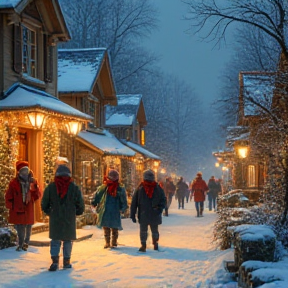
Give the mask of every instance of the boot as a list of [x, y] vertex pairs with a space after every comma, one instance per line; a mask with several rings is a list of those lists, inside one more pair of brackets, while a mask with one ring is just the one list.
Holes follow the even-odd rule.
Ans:
[[104, 249], [106, 249], [111, 247], [110, 244], [110, 228], [106, 227], [103, 227], [104, 231], [104, 235], [105, 241]]
[[146, 243], [141, 243], [141, 246], [138, 251], [141, 252], [146, 252]]
[[117, 229], [113, 229], [112, 232], [112, 239], [111, 246], [113, 247], [117, 247], [118, 232], [118, 231]]
[[52, 256], [51, 259], [52, 259], [52, 263], [49, 269], [47, 270], [52, 271], [56, 271], [59, 267], [59, 256]]
[[63, 261], [63, 268], [72, 268], [72, 266], [70, 262], [70, 258], [64, 258]]
[[28, 247], [28, 244], [24, 243], [22, 247], [22, 250], [27, 251]]
[[200, 214], [198, 209], [197, 211], [197, 216], [195, 217], [200, 217]]
[[154, 250], [159, 250], [158, 247], [158, 239], [154, 238], [153, 237], [152, 242], [153, 240]]
[[106, 237], [105, 235], [105, 242], [104, 249], [106, 249], [111, 247], [110, 242], [110, 237]]
[[200, 208], [200, 217], [203, 217], [203, 208]]

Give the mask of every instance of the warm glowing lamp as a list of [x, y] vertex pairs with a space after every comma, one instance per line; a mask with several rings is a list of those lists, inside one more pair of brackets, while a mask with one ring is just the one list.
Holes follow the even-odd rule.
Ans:
[[220, 165], [217, 161], [215, 164], [215, 167], [219, 167]]
[[44, 122], [45, 116], [46, 115], [40, 112], [36, 112], [32, 111], [34, 112], [28, 112], [28, 117], [30, 122], [33, 127], [37, 129], [41, 129], [42, 126]]
[[159, 161], [154, 161], [154, 165], [156, 168], [159, 167]]
[[238, 148], [238, 154], [240, 158], [246, 158], [248, 154], [248, 147], [246, 146], [241, 147], [243, 146], [239, 147]]
[[160, 172], [161, 174], [165, 174], [166, 173], [166, 169], [164, 168], [162, 168]]
[[80, 131], [82, 127], [82, 124], [80, 122], [76, 121], [69, 121], [66, 125], [67, 129], [69, 134], [72, 135], [76, 136]]

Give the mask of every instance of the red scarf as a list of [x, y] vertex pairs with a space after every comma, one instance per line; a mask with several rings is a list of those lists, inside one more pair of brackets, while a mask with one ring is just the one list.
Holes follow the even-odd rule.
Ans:
[[67, 193], [70, 182], [72, 182], [72, 178], [68, 176], [56, 176], [54, 179], [56, 186], [58, 195], [59, 195], [61, 199], [63, 199]]
[[114, 181], [110, 180], [109, 178], [105, 178], [104, 181], [104, 182], [107, 186], [107, 190], [108, 194], [112, 196], [112, 197], [116, 197], [117, 193], [117, 189], [119, 185], [118, 179]]
[[152, 198], [154, 192], [154, 188], [155, 188], [157, 184], [154, 180], [153, 182], [147, 181], [146, 182], [145, 180], [141, 183], [144, 188], [145, 191], [147, 196], [149, 197], [147, 198]]

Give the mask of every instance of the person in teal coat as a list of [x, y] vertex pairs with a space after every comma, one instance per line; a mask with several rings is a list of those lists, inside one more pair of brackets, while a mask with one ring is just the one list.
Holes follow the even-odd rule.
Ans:
[[[97, 190], [91, 203], [92, 207], [96, 207], [97, 217], [96, 225], [100, 228], [103, 228], [104, 232], [105, 243], [104, 248], [117, 247], [117, 241], [119, 233], [119, 230], [123, 230], [121, 223], [121, 211], [123, 214], [128, 207], [127, 202], [127, 197], [125, 188], [123, 184], [119, 183], [119, 174], [116, 170], [112, 169], [108, 172], [108, 176], [104, 178], [104, 184], [100, 186]], [[112, 233], [112, 240], [110, 244], [111, 237]]]
[[85, 209], [83, 197], [79, 187], [72, 181], [70, 169], [64, 165], [59, 165], [55, 174], [54, 182], [52, 182], [45, 188], [43, 197], [41, 203], [41, 207], [44, 213], [49, 216], [49, 238], [51, 239], [50, 248], [52, 263], [48, 271], [56, 271], [59, 267], [59, 255], [61, 246], [61, 242], [63, 242], [63, 268], [71, 268], [70, 260], [72, 249], [72, 241], [76, 239], [76, 215], [82, 215]]

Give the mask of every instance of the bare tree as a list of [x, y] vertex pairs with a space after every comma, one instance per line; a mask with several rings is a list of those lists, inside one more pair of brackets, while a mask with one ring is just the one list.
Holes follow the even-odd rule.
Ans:
[[117, 1], [111, 0], [95, 0], [91, 1], [85, 0], [61, 0], [64, 13], [69, 29], [72, 33], [72, 40], [59, 46], [61, 48], [88, 48], [103, 47], [107, 48], [109, 52], [114, 74], [114, 80], [118, 89], [123, 92], [123, 87], [126, 87], [128, 82], [133, 83], [133, 78], [137, 78], [140, 72], [146, 69], [150, 69], [149, 66], [153, 65], [157, 57], [139, 47], [139, 42], [145, 37], [149, 36], [150, 32], [157, 27], [157, 12], [151, 2], [146, 0], [121, 0]]

